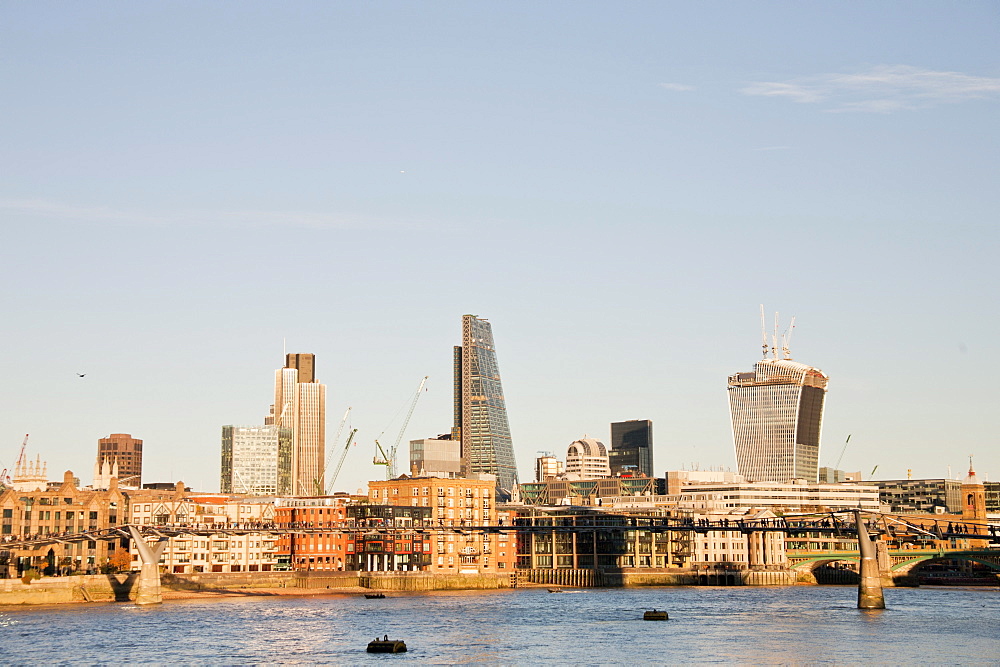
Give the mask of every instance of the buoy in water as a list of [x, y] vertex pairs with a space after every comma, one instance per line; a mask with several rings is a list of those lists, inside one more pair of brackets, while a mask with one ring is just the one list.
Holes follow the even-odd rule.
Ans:
[[374, 653], [399, 653], [406, 652], [407, 648], [404, 641], [398, 640], [389, 640], [386, 634], [383, 639], [377, 638], [368, 644], [367, 648], [367, 652]]
[[660, 611], [655, 609], [653, 610], [648, 610], [644, 612], [643, 620], [650, 621], [664, 621], [668, 620], [668, 613], [665, 611]]

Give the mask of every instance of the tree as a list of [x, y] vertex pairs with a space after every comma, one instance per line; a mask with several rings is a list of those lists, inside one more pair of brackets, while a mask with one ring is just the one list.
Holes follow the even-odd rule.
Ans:
[[132, 560], [130, 552], [125, 549], [118, 547], [108, 559], [108, 563], [110, 567], [120, 572], [124, 570], [130, 569]]

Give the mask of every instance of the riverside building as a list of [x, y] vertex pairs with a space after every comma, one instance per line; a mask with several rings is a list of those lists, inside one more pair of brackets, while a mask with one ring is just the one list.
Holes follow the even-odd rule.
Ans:
[[489, 322], [474, 315], [464, 315], [462, 322], [462, 345], [454, 348], [453, 362], [454, 370], [454, 425], [451, 438], [461, 442], [462, 472], [467, 478], [477, 474], [490, 474], [496, 477], [498, 499], [507, 499], [519, 481], [491, 326]]
[[[133, 492], [129, 494], [131, 523], [142, 525], [161, 525], [184, 526], [203, 531], [215, 529], [259, 527], [263, 530], [273, 528], [275, 516], [274, 500], [232, 497], [226, 494], [189, 494], [182, 483], [178, 483], [174, 491], [148, 490]], [[169, 573], [186, 574], [208, 572], [266, 572], [278, 569], [278, 548], [276, 536], [271, 532], [231, 535], [221, 532], [211, 535], [181, 535], [169, 538], [160, 561], [162, 570]], [[133, 568], [138, 569], [141, 563], [137, 549], [133, 545], [131, 551]]]
[[[621, 515], [611, 511], [577, 507], [573, 508], [535, 508], [521, 512], [515, 523], [520, 526], [574, 527], [572, 531], [525, 531], [518, 545], [518, 569], [523, 570], [601, 570], [604, 574], [639, 574], [656, 570], [667, 573], [685, 570], [681, 576], [696, 577], [678, 580], [696, 584], [702, 575], [708, 572], [733, 579], [713, 578], [713, 583], [786, 583], [785, 576], [774, 578], [751, 576], [749, 572], [768, 570], [782, 573], [787, 567], [783, 533], [758, 531], [745, 533], [735, 526], [737, 520], [755, 520], [775, 517], [769, 510], [692, 512], [687, 510], [650, 510], [648, 517], [682, 518], [696, 522], [703, 519], [715, 522], [725, 519], [733, 520], [734, 528], [699, 532], [679, 530], [655, 531], [643, 528], [643, 518]], [[560, 584], [566, 577], [535, 574], [535, 580]], [[592, 579], [582, 578], [593, 583], [601, 583]]]
[[[118, 486], [117, 479], [112, 479], [108, 489], [77, 488], [72, 471], [66, 471], [61, 482], [45, 483], [31, 490], [21, 490], [9, 487], [0, 492], [0, 551], [4, 541], [65, 533], [70, 534], [114, 528], [127, 522], [126, 497]], [[10, 550], [5, 564], [0, 564], [19, 576], [24, 570], [33, 569], [50, 575], [58, 573], [97, 573], [117, 547], [128, 541], [123, 538], [119, 540], [101, 540], [69, 542], [32, 548], [23, 547]]]
[[279, 528], [294, 526], [326, 530], [303, 533], [290, 532], [282, 533], [277, 543], [277, 562], [274, 569], [283, 570], [295, 569], [299, 570], [340, 571], [348, 569], [348, 562], [354, 551], [354, 541], [346, 530], [348, 523], [347, 514], [351, 498], [345, 495], [302, 498], [281, 498], [276, 501], [275, 522]]
[[716, 510], [762, 508], [783, 512], [822, 512], [858, 509], [875, 512], [881, 511], [878, 487], [870, 484], [828, 484], [812, 483], [800, 481], [786, 483], [764, 482], [721, 484], [713, 483], [692, 483], [682, 487], [676, 501], [679, 506], [695, 509]]
[[[451, 527], [493, 525], [501, 518], [497, 513], [495, 498], [496, 480], [485, 474], [483, 479], [449, 479], [433, 477], [408, 477], [404, 475], [392, 480], [369, 482], [369, 504], [398, 507], [425, 508], [430, 509], [430, 516], [420, 515], [417, 519], [426, 525]], [[515, 533], [495, 535], [474, 532], [442, 531], [434, 533], [429, 551], [424, 552], [429, 558], [424, 566], [426, 571], [459, 574], [506, 572], [513, 568], [516, 538]]]

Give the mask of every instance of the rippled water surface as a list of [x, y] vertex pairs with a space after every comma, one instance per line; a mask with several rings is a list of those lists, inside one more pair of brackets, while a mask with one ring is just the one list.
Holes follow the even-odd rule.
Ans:
[[[996, 589], [887, 589], [887, 611], [857, 611], [855, 587], [829, 587], [741, 588], [682, 587], [631, 589], [592, 589], [552, 594], [543, 589], [393, 594], [382, 600], [367, 600], [363, 596], [228, 598], [206, 601], [174, 601], [147, 607], [119, 604], [0, 608], [0, 644], [3, 664], [116, 664], [129, 663], [238, 664], [261, 663], [350, 664], [392, 661], [416, 661], [424, 663], [577, 664], [625, 664], [704, 663], [967, 664], [1000, 662], [1000, 592]], [[407, 641], [408, 654], [371, 655], [364, 652], [368, 641], [386, 635]], [[667, 609], [670, 621], [642, 622], [644, 609]]]

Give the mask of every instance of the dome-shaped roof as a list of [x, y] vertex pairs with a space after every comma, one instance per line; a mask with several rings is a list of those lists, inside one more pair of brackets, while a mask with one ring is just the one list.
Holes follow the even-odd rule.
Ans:
[[568, 456], [607, 456], [607, 451], [605, 445], [601, 442], [595, 439], [586, 437], [572, 442], [568, 449]]

